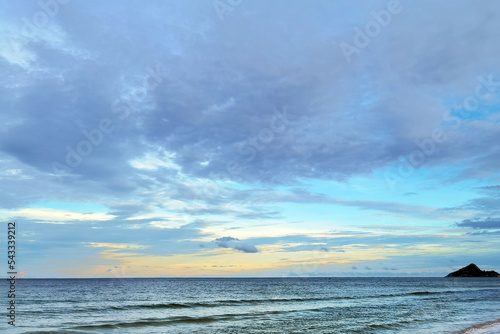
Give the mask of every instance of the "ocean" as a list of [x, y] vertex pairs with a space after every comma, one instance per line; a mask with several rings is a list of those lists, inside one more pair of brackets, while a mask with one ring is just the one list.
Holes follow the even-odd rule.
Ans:
[[[0, 332], [26, 333], [254, 333], [500, 333], [497, 321], [500, 317], [500, 279], [495, 278], [131, 278], [111, 279], [18, 279], [16, 283], [16, 327], [8, 325], [6, 305], [0, 326]], [[0, 287], [8, 292], [8, 280]]]

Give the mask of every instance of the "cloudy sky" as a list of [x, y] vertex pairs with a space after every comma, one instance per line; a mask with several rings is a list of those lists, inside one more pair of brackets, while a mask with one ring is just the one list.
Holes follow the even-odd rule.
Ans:
[[494, 0], [475, 3], [468, 1], [298, 1], [283, 0], [103, 1], [48, 0], [40, 2], [2, 0], [0, 31], [0, 219], [17, 222], [17, 266], [31, 277], [245, 276], [440, 276], [472, 262], [484, 269], [500, 269], [500, 49], [500, 4]]

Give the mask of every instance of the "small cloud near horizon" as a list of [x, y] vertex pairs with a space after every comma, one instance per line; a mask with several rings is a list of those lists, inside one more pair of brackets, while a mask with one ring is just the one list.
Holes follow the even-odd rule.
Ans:
[[247, 244], [242, 243], [240, 239], [227, 236], [228, 237], [223, 237], [215, 239], [214, 241], [219, 247], [226, 248], [230, 248], [241, 251], [245, 253], [256, 253], [259, 251], [258, 250], [255, 246]]

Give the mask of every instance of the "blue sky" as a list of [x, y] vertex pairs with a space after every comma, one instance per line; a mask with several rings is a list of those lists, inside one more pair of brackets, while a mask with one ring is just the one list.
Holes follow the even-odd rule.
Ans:
[[49, 0], [40, 2], [2, 1], [3, 14], [0, 23], [0, 102], [0, 219], [18, 222], [18, 265], [30, 277], [244, 276], [440, 276], [473, 262], [485, 269], [499, 269], [500, 225], [500, 70], [498, 37], [500, 6], [497, 2], [437, 1], [299, 1], [124, 1], [116, 2]]

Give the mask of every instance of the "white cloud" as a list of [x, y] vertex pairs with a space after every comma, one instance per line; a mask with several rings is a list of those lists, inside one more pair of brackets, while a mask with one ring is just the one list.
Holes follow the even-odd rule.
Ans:
[[129, 244], [109, 243], [85, 242], [87, 243], [81, 243], [83, 244], [87, 247], [96, 248], [106, 248], [116, 250], [139, 250], [148, 248], [149, 246], [142, 245], [138, 244]]
[[19, 66], [25, 70], [30, 69], [37, 59], [36, 54], [32, 51], [26, 48], [24, 41], [22, 39], [9, 36], [4, 32], [0, 38], [0, 56], [4, 58], [8, 62], [15, 65]]
[[104, 221], [113, 219], [115, 216], [104, 213], [84, 213], [74, 212], [63, 210], [58, 210], [42, 208], [27, 208], [23, 209], [10, 211], [0, 211], [3, 216], [14, 217], [21, 217], [31, 219], [46, 221], [75, 221], [73, 220], [82, 221]]
[[0, 177], [10, 178], [27, 179], [32, 179], [32, 177], [24, 174], [22, 170], [20, 169], [10, 169], [0, 172]]
[[39, 58], [35, 50], [37, 49], [32, 44], [41, 44], [49, 48], [58, 50], [77, 58], [87, 59], [93, 57], [90, 52], [76, 45], [71, 41], [70, 37], [59, 25], [52, 23], [39, 30], [32, 36], [24, 35], [20, 26], [12, 25], [4, 22], [0, 29], [0, 57], [13, 65], [16, 65], [29, 72], [35, 71], [41, 69], [38, 63]]
[[228, 100], [223, 103], [218, 105], [216, 104], [215, 104], [211, 106], [207, 109], [202, 112], [204, 114], [212, 114], [222, 112], [234, 106], [235, 104], [235, 99], [232, 97], [231, 96]]
[[129, 164], [133, 167], [137, 169], [147, 170], [152, 171], [156, 170], [161, 167], [180, 170], [180, 166], [173, 162], [173, 158], [175, 158], [175, 154], [164, 151], [149, 151], [139, 158], [129, 161]]

